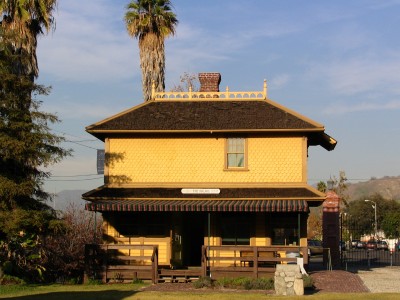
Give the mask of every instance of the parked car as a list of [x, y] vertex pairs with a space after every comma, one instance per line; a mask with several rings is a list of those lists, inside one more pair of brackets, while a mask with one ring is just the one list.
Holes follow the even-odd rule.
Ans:
[[361, 249], [365, 249], [366, 247], [366, 243], [362, 241], [358, 240], [352, 240], [351, 245], [352, 248]]
[[308, 240], [308, 254], [312, 256], [315, 255], [322, 255], [323, 253], [323, 251], [322, 242], [318, 240]]
[[366, 249], [369, 250], [376, 250], [377, 248], [377, 242], [374, 240], [369, 240], [366, 245]]
[[386, 241], [378, 240], [377, 243], [377, 249], [379, 250], [383, 250], [388, 251], [389, 248], [387, 243]]
[[366, 247], [367, 243], [363, 241], [359, 241], [357, 245], [357, 249], [366, 249]]
[[351, 243], [351, 248], [357, 248], [358, 241], [359, 242], [361, 241], [359, 240], [352, 240]]
[[340, 241], [339, 244], [339, 250], [341, 251], [345, 251], [346, 249], [346, 243], [344, 241]]

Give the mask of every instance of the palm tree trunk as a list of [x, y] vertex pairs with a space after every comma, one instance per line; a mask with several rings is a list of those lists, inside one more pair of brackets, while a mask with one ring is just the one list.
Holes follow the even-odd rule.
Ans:
[[155, 86], [155, 90], [158, 92], [163, 92], [165, 89], [165, 78], [164, 74], [165, 68], [165, 60], [164, 39], [153, 34], [148, 34], [139, 39], [140, 59], [140, 65], [142, 72], [142, 84], [144, 101], [148, 101], [151, 100], [152, 82], [154, 82]]

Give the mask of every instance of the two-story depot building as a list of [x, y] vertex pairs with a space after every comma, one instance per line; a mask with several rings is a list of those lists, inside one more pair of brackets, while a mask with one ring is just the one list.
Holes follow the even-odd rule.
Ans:
[[[106, 161], [104, 175], [104, 185], [83, 195], [88, 210], [103, 213], [104, 245], [127, 256], [137, 258], [129, 263], [146, 265], [146, 261], [154, 261], [154, 251], [157, 251], [158, 268], [165, 269], [171, 268], [186, 269], [203, 265], [203, 272], [209, 272], [211, 268], [220, 266], [224, 270], [236, 270], [240, 267], [253, 269], [259, 267], [258, 262], [278, 263], [284, 260], [285, 249], [290, 250], [297, 249], [303, 255], [307, 246], [307, 220], [310, 206], [319, 206], [325, 199], [326, 195], [307, 184], [307, 169], [308, 147], [319, 145], [329, 151], [335, 149], [336, 141], [325, 133], [324, 126], [268, 99], [266, 81], [261, 92], [244, 92], [218, 91], [221, 78], [219, 73], [199, 73], [200, 91], [153, 93], [153, 99], [87, 127], [86, 131], [105, 142]], [[154, 248], [139, 247], [148, 245]]]

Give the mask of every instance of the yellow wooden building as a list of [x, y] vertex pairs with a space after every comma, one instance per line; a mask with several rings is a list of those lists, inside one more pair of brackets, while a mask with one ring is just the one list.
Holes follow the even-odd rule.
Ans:
[[[219, 91], [220, 73], [200, 73], [199, 77], [201, 85], [200, 92], [185, 92], [153, 93], [153, 99], [87, 127], [86, 131], [105, 142], [106, 161], [104, 175], [104, 185], [83, 195], [88, 202], [86, 208], [92, 211], [101, 212], [104, 220], [104, 243], [120, 245], [156, 245], [158, 250], [158, 266], [166, 268], [186, 268], [204, 264], [202, 249], [213, 246], [223, 248], [209, 248], [208, 256], [232, 257], [237, 255], [233, 248], [270, 247], [274, 249], [288, 247], [307, 247], [307, 220], [310, 206], [319, 206], [324, 200], [326, 195], [307, 184], [308, 147], [321, 146], [327, 150], [333, 150], [336, 144], [335, 140], [325, 133], [324, 126], [268, 99], [266, 81], [261, 91], [245, 92]], [[227, 259], [206, 262], [210, 265], [233, 265]], [[120, 250], [132, 256], [152, 250]]]

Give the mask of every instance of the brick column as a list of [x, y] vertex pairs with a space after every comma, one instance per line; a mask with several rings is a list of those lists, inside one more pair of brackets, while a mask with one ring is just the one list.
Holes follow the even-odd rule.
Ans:
[[[337, 267], [340, 266], [340, 253], [339, 249], [340, 239], [340, 224], [339, 220], [340, 200], [339, 196], [333, 191], [328, 191], [326, 199], [323, 204], [323, 248], [330, 248], [331, 262], [333, 267]], [[328, 262], [328, 257], [327, 253], [324, 253], [324, 264], [326, 265]]]

